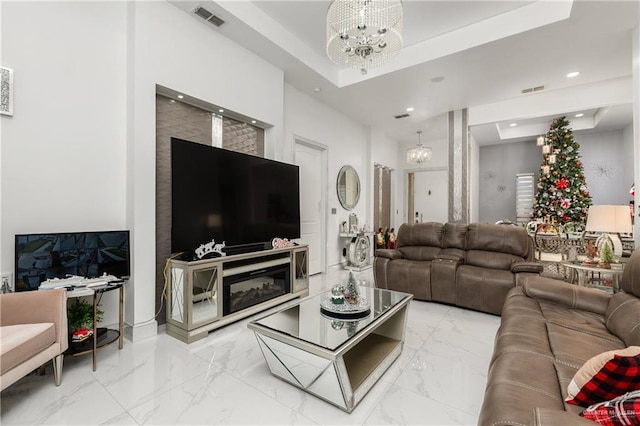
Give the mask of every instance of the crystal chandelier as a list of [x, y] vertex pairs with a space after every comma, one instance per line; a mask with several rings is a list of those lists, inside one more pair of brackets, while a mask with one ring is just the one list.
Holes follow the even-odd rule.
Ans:
[[416, 147], [410, 148], [407, 152], [407, 163], [414, 164], [421, 164], [426, 161], [430, 160], [432, 155], [432, 151], [430, 147], [425, 147], [421, 144], [420, 140], [420, 136], [423, 131], [417, 131], [418, 135], [418, 143]]
[[330, 6], [327, 15], [327, 56], [338, 65], [361, 69], [361, 74], [366, 74], [368, 68], [380, 66], [398, 54], [402, 46], [402, 26], [403, 10], [401, 0], [334, 0]]

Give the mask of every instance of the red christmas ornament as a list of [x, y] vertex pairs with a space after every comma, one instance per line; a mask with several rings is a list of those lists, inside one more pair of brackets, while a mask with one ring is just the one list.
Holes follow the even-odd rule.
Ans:
[[568, 183], [567, 180], [563, 179], [561, 179], [556, 182], [556, 187], [561, 190], [565, 189], [568, 187]]
[[577, 160], [575, 164], [577, 164], [575, 165], [579, 167], [581, 165], [581, 161], [579, 160], [578, 161]]

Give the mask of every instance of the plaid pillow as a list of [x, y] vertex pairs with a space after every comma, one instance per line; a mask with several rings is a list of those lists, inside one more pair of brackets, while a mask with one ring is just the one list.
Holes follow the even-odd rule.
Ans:
[[576, 373], [568, 387], [568, 394], [566, 401], [571, 404], [587, 406], [610, 400], [630, 391], [640, 390], [640, 347], [634, 346], [622, 350], [605, 352], [594, 357], [585, 363]]
[[640, 391], [633, 391], [618, 397], [610, 401], [603, 402], [590, 406], [581, 413], [583, 417], [604, 426], [631, 425], [640, 425]]

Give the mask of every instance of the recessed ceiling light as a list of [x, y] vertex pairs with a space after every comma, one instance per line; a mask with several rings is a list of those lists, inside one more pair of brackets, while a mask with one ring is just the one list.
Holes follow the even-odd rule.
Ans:
[[256, 124], [256, 120], [252, 120], [251, 122], [252, 124]]
[[176, 96], [180, 99], [183, 99], [185, 97], [182, 95], [178, 95]]
[[572, 78], [577, 76], [580, 75], [580, 72], [576, 71], [572, 72], [571, 72], [566, 75], [567, 78]]
[[407, 107], [406, 110], [406, 112], [410, 112], [414, 111], [414, 107]]
[[575, 115], [576, 118], [583, 117], [584, 115], [583, 113], [579, 113]]
[[514, 127], [517, 126], [517, 123], [512, 123], [511, 122], [510, 127]]
[[318, 93], [322, 91], [322, 90], [320, 87], [316, 87], [312, 90], [314, 90], [314, 92]]
[[224, 109], [219, 109], [219, 113], [223, 113], [224, 111]]

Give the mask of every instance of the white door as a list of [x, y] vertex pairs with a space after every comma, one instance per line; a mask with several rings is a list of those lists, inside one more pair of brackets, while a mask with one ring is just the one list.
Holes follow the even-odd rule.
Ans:
[[413, 220], [419, 222], [432, 222], [432, 221], [444, 223], [448, 222], [448, 172], [445, 170], [440, 170], [430, 171], [427, 170], [423, 171], [416, 171], [414, 176], [414, 205]]
[[308, 142], [295, 139], [294, 161], [300, 168], [300, 200], [301, 242], [309, 245], [309, 271], [311, 275], [325, 271], [326, 245], [325, 219], [326, 205], [326, 149]]

